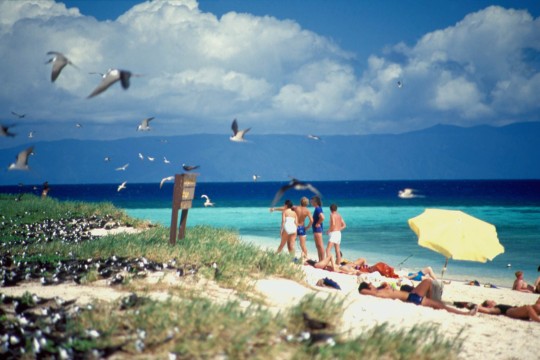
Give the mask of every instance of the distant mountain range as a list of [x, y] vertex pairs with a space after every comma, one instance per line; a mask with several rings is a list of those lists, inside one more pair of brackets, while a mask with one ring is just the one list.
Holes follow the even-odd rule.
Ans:
[[[287, 181], [291, 176], [308, 181], [343, 180], [498, 179], [540, 179], [540, 122], [514, 124], [502, 127], [480, 126], [469, 128], [444, 125], [438, 125], [424, 130], [394, 135], [355, 135], [323, 136], [321, 141], [298, 135], [248, 135], [249, 143], [232, 143], [227, 135], [196, 135], [161, 137], [149, 136], [106, 141], [88, 140], [63, 140], [34, 143], [35, 154], [29, 159], [30, 171], [7, 171], [8, 166], [23, 146], [0, 150], [1, 171], [0, 185], [37, 184], [47, 181], [52, 184], [117, 183], [124, 181], [135, 183], [159, 182], [164, 177], [183, 172], [181, 164], [200, 165], [198, 182], [232, 182], [251, 181], [254, 174], [260, 175], [259, 181]], [[126, 171], [114, 170], [128, 163]], [[139, 159], [139, 153], [143, 154], [144, 160]], [[164, 157], [171, 162], [165, 164]]]

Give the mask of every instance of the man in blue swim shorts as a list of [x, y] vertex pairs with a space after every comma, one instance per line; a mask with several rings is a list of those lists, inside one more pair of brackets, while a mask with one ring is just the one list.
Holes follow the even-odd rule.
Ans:
[[313, 219], [312, 228], [314, 236], [314, 239], [318, 255], [319, 261], [321, 261], [325, 258], [325, 254], [323, 240], [323, 226], [324, 216], [322, 208], [322, 202], [319, 196], [315, 196], [311, 198], [311, 205], [315, 208], [313, 214]]
[[[307, 250], [306, 241], [307, 236], [306, 233], [306, 227], [309, 228], [313, 224], [313, 219], [311, 213], [307, 207], [309, 205], [309, 201], [307, 197], [302, 197], [300, 200], [300, 206], [293, 207], [296, 213], [298, 218], [298, 223], [300, 224], [297, 229], [297, 233], [299, 240], [303, 258], [306, 259], [308, 258], [308, 254]], [[306, 217], [309, 221], [307, 227], [305, 224]]]
[[439, 310], [440, 309], [445, 310], [451, 313], [462, 315], [475, 315], [478, 310], [478, 306], [473, 307], [470, 311], [462, 311], [448, 306], [442, 302], [437, 300], [431, 299], [426, 296], [430, 290], [432, 281], [431, 279], [425, 279], [420, 282], [421, 283], [410, 292], [393, 289], [390, 285], [382, 286], [378, 288], [371, 284], [366, 282], [361, 283], [358, 289], [360, 294], [373, 296], [381, 298], [397, 299], [405, 302], [409, 302], [418, 305], [428, 307]]

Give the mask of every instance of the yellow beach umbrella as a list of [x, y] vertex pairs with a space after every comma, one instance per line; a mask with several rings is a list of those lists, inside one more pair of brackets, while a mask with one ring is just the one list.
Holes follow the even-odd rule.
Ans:
[[440, 253], [446, 257], [446, 263], [443, 269], [443, 276], [449, 259], [475, 261], [484, 263], [489, 260], [504, 252], [504, 248], [499, 242], [495, 226], [491, 224], [458, 210], [426, 209], [422, 214], [408, 220], [409, 225], [413, 231], [417, 234], [419, 245]]

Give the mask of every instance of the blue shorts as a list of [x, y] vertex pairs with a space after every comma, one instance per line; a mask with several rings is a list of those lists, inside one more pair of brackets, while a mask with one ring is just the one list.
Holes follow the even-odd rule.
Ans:
[[301, 225], [297, 227], [297, 235], [300, 236], [306, 236], [306, 232], [305, 227], [304, 225]]
[[409, 302], [417, 305], [421, 305], [423, 298], [423, 297], [415, 293], [409, 293], [407, 300], [407, 302]]
[[313, 233], [323, 233], [323, 226], [321, 223], [320, 227], [318, 227], [312, 226]]
[[[411, 278], [411, 280], [417, 281], [421, 281], [423, 276], [426, 275], [421, 271], [420, 270], [414, 278]], [[416, 273], [409, 273], [408, 276], [411, 276], [415, 274]]]

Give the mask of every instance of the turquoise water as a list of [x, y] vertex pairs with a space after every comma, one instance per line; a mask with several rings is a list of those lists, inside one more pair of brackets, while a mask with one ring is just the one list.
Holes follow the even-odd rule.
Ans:
[[[348, 226], [343, 233], [342, 248], [346, 259], [364, 257], [371, 263], [383, 261], [397, 268], [418, 269], [429, 265], [439, 274], [446, 260], [442, 255], [417, 245], [417, 238], [408, 225], [408, 219], [420, 214], [427, 208], [458, 209], [495, 225], [505, 252], [486, 263], [450, 260], [445, 278], [464, 280], [475, 280], [509, 287], [513, 283], [515, 270], [524, 270], [526, 281], [533, 282], [539, 274], [536, 270], [540, 264], [540, 180], [429, 180], [417, 181], [396, 180], [392, 181], [344, 181], [312, 182], [323, 196], [324, 210], [328, 217], [330, 203], [336, 203]], [[207, 225], [235, 229], [243, 240], [274, 249], [279, 245], [280, 214], [267, 211], [272, 200], [284, 182], [208, 183], [201, 182], [196, 185], [193, 207], [189, 212], [187, 226]], [[91, 202], [106, 201], [126, 210], [129, 215], [170, 226], [173, 183], [166, 183], [161, 189], [158, 183], [132, 184], [122, 192], [117, 191], [118, 184], [95, 184], [51, 185], [49, 196], [58, 199]], [[39, 196], [40, 186], [0, 186], [1, 193], [33, 193]], [[289, 190], [280, 203], [289, 198], [297, 204], [301, 196], [312, 196], [310, 192]], [[412, 188], [422, 196], [412, 199], [401, 199], [397, 196], [399, 189]], [[204, 208], [201, 194], [207, 194], [216, 204], [216, 208]], [[308, 250], [312, 256], [316, 254], [311, 231], [308, 235]]]
[[[446, 259], [441, 255], [418, 245], [416, 236], [409, 227], [407, 220], [424, 212], [424, 206], [388, 206], [360, 207], [348, 206], [338, 209], [347, 223], [347, 229], [343, 231], [342, 250], [345, 257], [349, 259], [364, 257], [371, 263], [383, 261], [399, 269], [418, 269], [430, 265], [439, 275]], [[525, 270], [526, 280], [533, 282], [536, 277], [540, 251], [540, 209], [536, 207], [500, 207], [496, 206], [470, 207], [459, 207], [459, 209], [486, 221], [497, 225], [499, 239], [505, 248], [505, 253], [486, 263], [450, 260], [444, 277], [448, 279], [461, 280], [477, 280], [483, 283], [491, 283], [501, 286], [510, 287], [514, 279], [514, 271]], [[233, 229], [238, 232], [243, 241], [250, 242], [263, 247], [275, 248], [279, 245], [280, 213], [270, 213], [267, 207], [211, 207], [190, 209], [188, 216], [188, 227], [198, 225], [208, 225]], [[170, 209], [126, 209], [129, 215], [135, 217], [170, 226], [172, 213]], [[311, 257], [317, 257], [311, 231], [308, 235], [308, 250]], [[297, 239], [296, 251], [300, 251]], [[328, 240], [324, 235], [325, 245]]]

